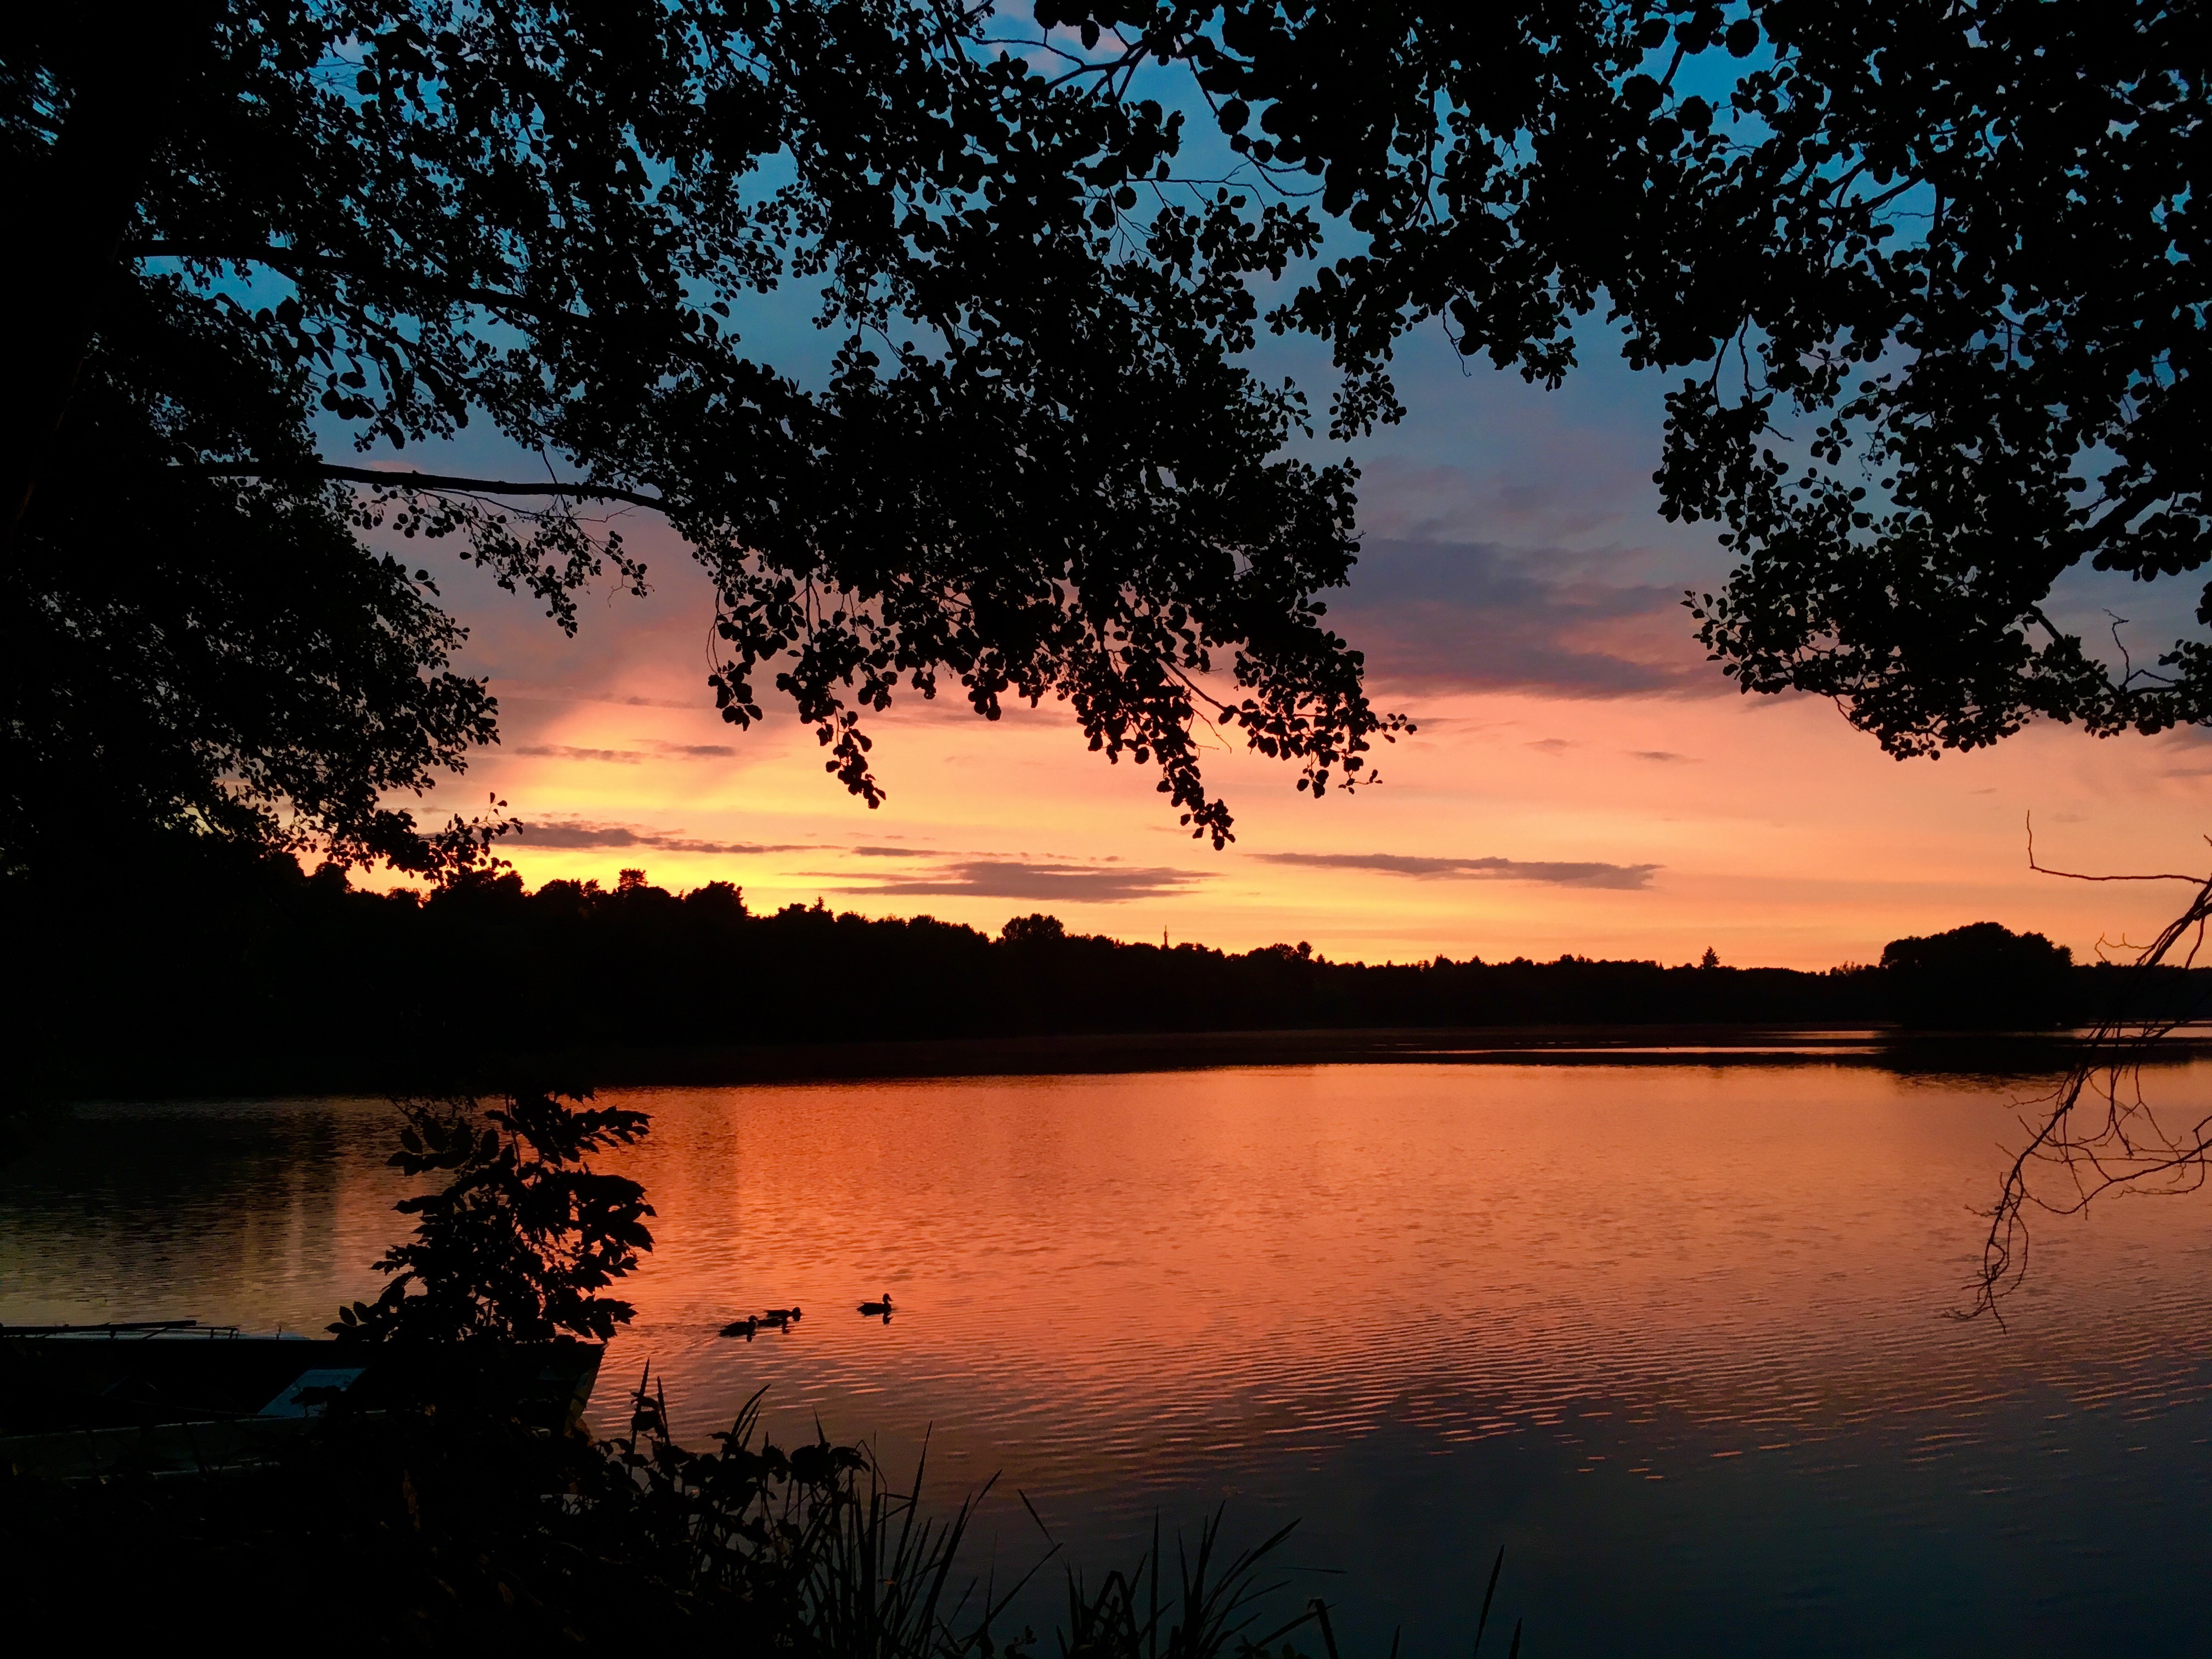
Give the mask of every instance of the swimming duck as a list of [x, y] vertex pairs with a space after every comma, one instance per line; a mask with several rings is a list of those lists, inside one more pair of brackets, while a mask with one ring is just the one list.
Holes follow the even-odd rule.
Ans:
[[802, 1310], [795, 1306], [788, 1309], [775, 1309], [768, 1310], [761, 1316], [763, 1322], [783, 1328], [802, 1317]]
[[865, 1316], [888, 1316], [894, 1309], [890, 1294], [885, 1291], [879, 1301], [864, 1303], [859, 1305], [859, 1312]]
[[748, 1316], [730, 1322], [720, 1329], [720, 1335], [726, 1338], [743, 1337], [750, 1341], [754, 1337], [760, 1322], [756, 1316]]

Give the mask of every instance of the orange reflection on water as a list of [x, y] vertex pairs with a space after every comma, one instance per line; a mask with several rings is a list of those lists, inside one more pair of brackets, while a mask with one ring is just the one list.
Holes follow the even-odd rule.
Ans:
[[[651, 1189], [660, 1247], [628, 1288], [640, 1315], [611, 1355], [594, 1411], [618, 1420], [624, 1384], [649, 1357], [686, 1435], [705, 1435], [766, 1386], [777, 1437], [869, 1436], [903, 1470], [929, 1434], [933, 1489], [942, 1499], [997, 1471], [1006, 1480], [978, 1520], [978, 1565], [1027, 1565], [1041, 1548], [1018, 1488], [1094, 1571], [1144, 1538], [1156, 1510], [1173, 1524], [1228, 1500], [1239, 1538], [1304, 1516], [1284, 1567], [1293, 1595], [1327, 1593], [1376, 1650], [1402, 1620], [1408, 1651], [1463, 1651], [1477, 1567], [1507, 1544], [1509, 1592], [1549, 1654], [2180, 1651], [2203, 1641], [2186, 1597], [2140, 1593], [2212, 1573], [2212, 1367], [2205, 1360], [2212, 1206], [2190, 1200], [2102, 1203], [2085, 1222], [2046, 1221], [2009, 1329], [1953, 1323], [2013, 1125], [2008, 1089], [1841, 1067], [1557, 1067], [1433, 1065], [616, 1093], [654, 1116], [652, 1138], [623, 1161]], [[179, 1316], [313, 1328], [378, 1282], [368, 1264], [398, 1233], [388, 1109], [369, 1102], [88, 1109], [0, 1175], [0, 1320]], [[733, 1316], [799, 1303], [799, 1325], [745, 1343], [714, 1334]], [[2212, 1067], [2156, 1075], [2161, 1099], [2212, 1094]], [[853, 1310], [886, 1289], [898, 1305], [889, 1324]]]
[[[1279, 1449], [1322, 1457], [1345, 1436], [1410, 1427], [1447, 1441], [1547, 1422], [1595, 1394], [1626, 1410], [1745, 1425], [1744, 1445], [1821, 1436], [1867, 1413], [1957, 1410], [2016, 1386], [2023, 1367], [2093, 1390], [2204, 1313], [2205, 1206], [2109, 1205], [2086, 1224], [2046, 1223], [2030, 1290], [2010, 1308], [2013, 1330], [1952, 1323], [1979, 1244], [1970, 1208], [1991, 1193], [2012, 1091], [1903, 1080], [1870, 1070], [1433, 1066], [1332, 1068], [645, 1093], [622, 1097], [655, 1114], [653, 1139], [632, 1164], [659, 1204], [660, 1248], [635, 1290], [641, 1316], [621, 1351], [657, 1358], [685, 1420], [702, 1425], [763, 1383], [787, 1411], [821, 1413], [833, 1433], [875, 1430], [886, 1397], [1028, 1480], [1073, 1486], [1173, 1464], [1182, 1448], [1226, 1458], [1264, 1437]], [[732, 1345], [713, 1334], [732, 1316], [796, 1302], [809, 1313], [789, 1334]], [[888, 1288], [899, 1307], [889, 1327], [858, 1319], [854, 1304]]]

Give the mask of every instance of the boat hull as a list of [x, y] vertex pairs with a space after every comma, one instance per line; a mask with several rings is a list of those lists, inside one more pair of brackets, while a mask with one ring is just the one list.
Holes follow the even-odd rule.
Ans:
[[603, 1348], [582, 1342], [369, 1345], [327, 1339], [252, 1336], [229, 1330], [170, 1325], [158, 1328], [0, 1328], [0, 1463], [59, 1478], [82, 1478], [135, 1469], [151, 1474], [180, 1474], [268, 1459], [303, 1426], [341, 1400], [350, 1411], [379, 1412], [428, 1404], [464, 1405], [510, 1414], [535, 1427], [565, 1432], [577, 1428], [597, 1378]]

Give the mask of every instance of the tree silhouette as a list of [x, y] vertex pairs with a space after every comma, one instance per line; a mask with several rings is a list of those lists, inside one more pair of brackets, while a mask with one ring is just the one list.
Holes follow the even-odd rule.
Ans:
[[1980, 922], [1934, 935], [1893, 939], [1884, 948], [1880, 964], [1887, 981], [1893, 1016], [1907, 1027], [2033, 1029], [2060, 1024], [2076, 1013], [2079, 999], [2073, 991], [2071, 951], [2036, 933], [2016, 934], [1993, 922]]
[[[1286, 456], [1309, 406], [1242, 362], [1261, 326], [1327, 340], [1340, 375], [1328, 412], [1339, 436], [1399, 417], [1390, 359], [1408, 328], [1441, 324], [1464, 352], [1555, 385], [1577, 361], [1577, 323], [1606, 296], [1633, 366], [1677, 371], [1658, 485], [1669, 516], [1719, 521], [1742, 564], [1693, 607], [1707, 648], [1747, 690], [1819, 690], [1899, 755], [1990, 743], [2039, 714], [2112, 733], [2207, 718], [2205, 640], [2105, 663], [2046, 608], [2054, 581], [2081, 562], [2147, 581], [2200, 570], [2208, 551], [2196, 364], [2206, 327], [2191, 167], [2206, 97], [2191, 9], [2148, 0], [2094, 9], [2015, 0], [1359, 7], [1273, 0], [1036, 6], [1033, 27], [982, 3], [674, 5], [575, 14], [532, 0], [188, 0], [138, 31], [75, 8], [18, 8], [0, 27], [0, 150], [15, 244], [6, 299], [27, 326], [4, 392], [9, 797], [0, 854], [21, 865], [95, 824], [199, 830], [429, 866], [481, 846], [495, 822], [428, 837], [386, 803], [459, 766], [495, 729], [491, 700], [447, 668], [459, 634], [424, 570], [381, 562], [364, 535], [444, 538], [570, 629], [586, 582], [645, 583], [619, 515], [655, 511], [695, 550], [717, 592], [716, 704], [740, 726], [787, 697], [846, 787], [878, 801], [864, 721], [899, 694], [1066, 702], [1092, 748], [1148, 766], [1193, 834], [1225, 841], [1231, 817], [1200, 777], [1196, 725], [1224, 721], [1316, 791], [1366, 776], [1370, 744], [1390, 733], [1320, 600], [1352, 564], [1353, 471]], [[817, 294], [830, 365], [804, 385], [764, 297], [796, 283]], [[504, 477], [404, 465], [476, 422], [532, 461]]]
[[1691, 598], [1702, 641], [1745, 690], [1820, 692], [1899, 756], [1988, 744], [2041, 714], [2106, 734], [2212, 719], [2212, 641], [2194, 636], [2102, 659], [2045, 608], [2057, 578], [2083, 562], [2145, 582], [2198, 572], [2212, 556], [2198, 365], [2211, 318], [2197, 262], [2207, 210], [2193, 179], [2211, 94], [2195, 8], [2155, 0], [2096, 7], [2018, 0], [1758, 0], [1375, 8], [1263, 0], [1161, 6], [1043, 0], [1037, 22], [1080, 26], [1085, 53], [1062, 34], [1051, 46], [1106, 85], [1149, 56], [1188, 63], [1229, 145], [1287, 199], [1310, 191], [1358, 237], [1267, 319], [1327, 338], [1346, 379], [1333, 409], [1340, 433], [1399, 417], [1390, 357], [1407, 329], [1440, 322], [1461, 350], [1554, 386], [1577, 362], [1577, 322], [1605, 298], [1632, 367], [1676, 372], [1657, 482], [1668, 518], [1716, 521], [1742, 562], [1721, 593]]
[[1056, 916], [1038, 913], [1010, 919], [1001, 930], [1000, 939], [1010, 945], [1058, 943], [1068, 937], [1064, 923]]
[[[226, 637], [228, 623], [114, 565], [116, 540], [169, 557], [161, 531], [195, 507], [264, 522], [239, 550], [217, 526], [175, 556], [261, 599], [258, 549], [291, 542], [273, 513], [318, 515], [329, 559], [348, 556], [347, 530], [461, 538], [471, 558], [573, 629], [579, 588], [606, 573], [640, 590], [646, 577], [607, 511], [656, 510], [696, 550], [718, 592], [716, 703], [739, 726], [763, 718], [763, 674], [820, 736], [832, 774], [875, 803], [863, 717], [901, 693], [957, 692], [988, 718], [1009, 697], [1067, 702], [1094, 750], [1151, 765], [1193, 834], [1225, 841], [1231, 819], [1199, 776], [1197, 721], [1232, 725], [1316, 792], [1358, 781], [1370, 738], [1390, 732], [1316, 600], [1352, 564], [1352, 471], [1285, 457], [1304, 399], [1239, 366], [1257, 310], [1248, 285], [1313, 249], [1310, 216], [1205, 191], [1126, 226], [1136, 181], [1172, 166], [1181, 117], [1034, 72], [988, 44], [988, 15], [921, 6], [654, 7], [575, 15], [526, 0], [453, 9], [430, 0], [236, 0], [180, 9], [155, 61], [94, 16], [44, 8], [6, 25], [0, 127], [18, 245], [17, 314], [60, 321], [58, 359], [8, 387], [24, 443], [8, 456], [10, 604], [55, 692], [10, 770], [42, 781], [69, 755], [135, 745], [139, 790], [108, 810], [275, 840], [319, 836], [341, 858], [388, 854], [413, 827], [372, 804], [457, 765], [490, 733], [490, 700], [443, 670], [457, 637], [423, 572], [271, 626], [321, 641], [391, 641], [420, 689], [365, 697], [358, 663], [296, 660], [247, 633], [234, 654], [260, 672], [254, 702], [188, 653], [158, 665], [179, 693], [234, 717], [172, 732], [152, 685], [122, 681], [82, 635]], [[765, 295], [793, 281], [817, 287], [835, 361], [817, 389], [745, 342]], [[481, 420], [545, 466], [519, 480], [408, 470], [373, 457], [451, 439]], [[10, 845], [36, 848], [46, 816], [71, 814], [41, 782], [26, 785]], [[359, 465], [321, 455], [309, 422], [351, 439]], [[120, 519], [105, 511], [113, 479], [134, 490]], [[362, 718], [330, 718], [325, 684]], [[195, 344], [226, 372], [192, 373]]]

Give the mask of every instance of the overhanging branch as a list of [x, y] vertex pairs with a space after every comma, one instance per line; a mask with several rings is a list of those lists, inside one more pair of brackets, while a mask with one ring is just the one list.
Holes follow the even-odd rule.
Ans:
[[320, 478], [389, 488], [502, 496], [556, 496], [582, 500], [614, 501], [665, 512], [673, 505], [664, 497], [590, 482], [516, 481], [411, 471], [395, 471], [326, 463], [306, 466], [277, 467], [241, 463], [179, 468], [204, 477], [249, 477], [292, 478]]
[[372, 279], [412, 289], [437, 294], [449, 300], [550, 321], [562, 319], [566, 314], [514, 293], [448, 282], [427, 269], [411, 269], [402, 260], [378, 262], [304, 250], [274, 246], [152, 241], [126, 244], [121, 251], [130, 259], [167, 258], [234, 264], [262, 264], [296, 279], [309, 272], [359, 281]]

